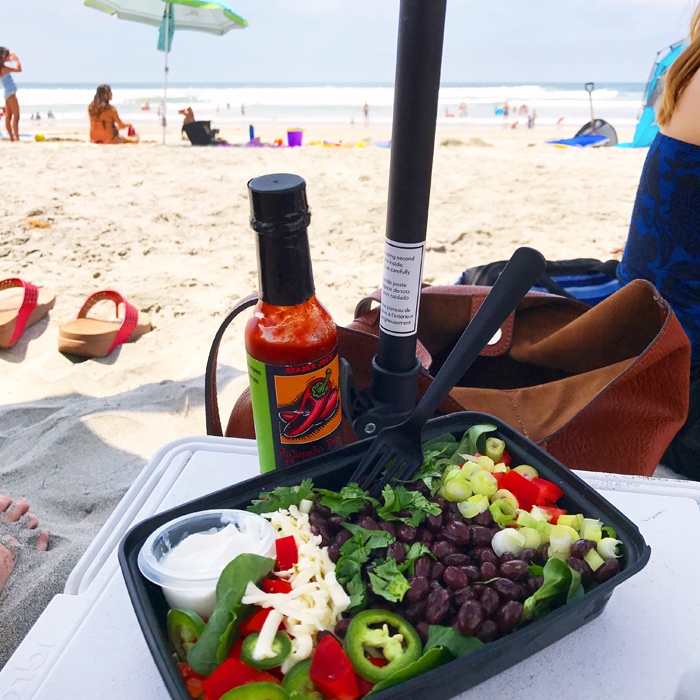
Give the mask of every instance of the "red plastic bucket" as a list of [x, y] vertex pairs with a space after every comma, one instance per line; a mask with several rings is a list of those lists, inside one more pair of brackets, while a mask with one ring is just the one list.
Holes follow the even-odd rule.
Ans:
[[288, 129], [287, 132], [287, 141], [289, 147], [300, 147], [302, 144], [303, 130], [299, 129]]

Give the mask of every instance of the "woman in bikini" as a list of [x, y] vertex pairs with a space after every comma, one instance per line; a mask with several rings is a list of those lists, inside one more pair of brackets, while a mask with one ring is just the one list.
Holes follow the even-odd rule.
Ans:
[[[22, 70], [21, 65], [17, 56], [5, 47], [0, 47], [0, 81], [3, 87], [5, 102], [5, 119], [6, 127], [11, 141], [19, 141], [19, 130], [18, 126], [19, 122], [20, 114], [19, 104], [16, 95], [17, 91], [17, 87], [12, 76], [14, 72], [18, 73]], [[6, 62], [15, 62], [15, 67], [5, 65]]]
[[138, 135], [130, 136], [119, 136], [119, 129], [128, 129], [133, 125], [121, 121], [115, 107], [110, 104], [112, 97], [111, 88], [107, 85], [100, 85], [97, 89], [95, 97], [88, 107], [90, 119], [90, 139], [92, 143], [105, 144], [138, 143], [139, 139]]
[[657, 105], [657, 121], [661, 130], [650, 147], [644, 166], [633, 210], [627, 244], [616, 275], [623, 284], [635, 279], [645, 279], [653, 283], [673, 309], [691, 341], [690, 402], [688, 419], [672, 442], [662, 460], [663, 464], [693, 479], [700, 479], [700, 6], [695, 9], [690, 25], [689, 45], [672, 64], [667, 73], [663, 93]]

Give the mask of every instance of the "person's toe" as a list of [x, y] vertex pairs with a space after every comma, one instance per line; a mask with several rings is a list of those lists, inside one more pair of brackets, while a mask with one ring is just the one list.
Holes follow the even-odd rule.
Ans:
[[0, 494], [0, 513], [4, 512], [9, 508], [12, 503], [12, 499], [4, 494]]
[[5, 514], [4, 519], [5, 522], [16, 522], [25, 514], [29, 511], [29, 502], [23, 498], [19, 498], [14, 503], [14, 507]]
[[32, 513], [28, 513], [28, 519], [25, 524], [25, 529], [35, 529], [38, 525], [38, 518]]
[[37, 550], [42, 551], [46, 551], [48, 546], [49, 536], [49, 532], [45, 530], [40, 533], [40, 534], [37, 540]]
[[14, 538], [8, 535], [0, 541], [0, 591], [1, 593], [14, 568], [16, 557], [15, 552], [7, 546], [15, 548], [20, 543]]

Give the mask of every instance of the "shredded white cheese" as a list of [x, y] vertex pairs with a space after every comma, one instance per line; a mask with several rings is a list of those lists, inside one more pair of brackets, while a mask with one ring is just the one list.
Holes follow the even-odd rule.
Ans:
[[[285, 629], [292, 639], [292, 652], [282, 665], [282, 672], [286, 673], [294, 664], [311, 656], [317, 631], [333, 629], [341, 614], [350, 606], [350, 599], [335, 577], [335, 566], [328, 556], [326, 549], [320, 546], [321, 537], [312, 534], [309, 522], [307, 503], [301, 502], [301, 509], [292, 505], [289, 509], [263, 514], [277, 530], [279, 537], [293, 536], [299, 551], [298, 563], [288, 570], [275, 574], [280, 578], [289, 582], [293, 590], [288, 593], [265, 593], [252, 582], [248, 584], [242, 602], [273, 609], [266, 621], [255, 649], [256, 659], [258, 654], [271, 654], [271, 644], [280, 621], [279, 616], [274, 626], [270, 619], [275, 611], [282, 615]], [[273, 631], [269, 640], [262, 642], [264, 631], [269, 622]]]

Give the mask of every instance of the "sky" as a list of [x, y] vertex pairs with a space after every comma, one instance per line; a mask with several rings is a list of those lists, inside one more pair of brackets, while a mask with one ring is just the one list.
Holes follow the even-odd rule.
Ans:
[[[645, 82], [656, 51], [685, 36], [696, 0], [448, 0], [442, 71], [442, 83]], [[229, 4], [250, 23], [248, 29], [232, 31], [222, 37], [183, 31], [175, 34], [170, 61], [170, 80], [176, 83], [222, 82], [227, 83], [392, 83], [394, 79], [399, 0], [229, 0]], [[26, 83], [125, 83], [162, 81], [163, 54], [156, 51], [157, 28], [123, 20], [84, 6], [81, 0], [0, 0], [0, 43], [19, 54], [24, 72], [17, 78]]]

